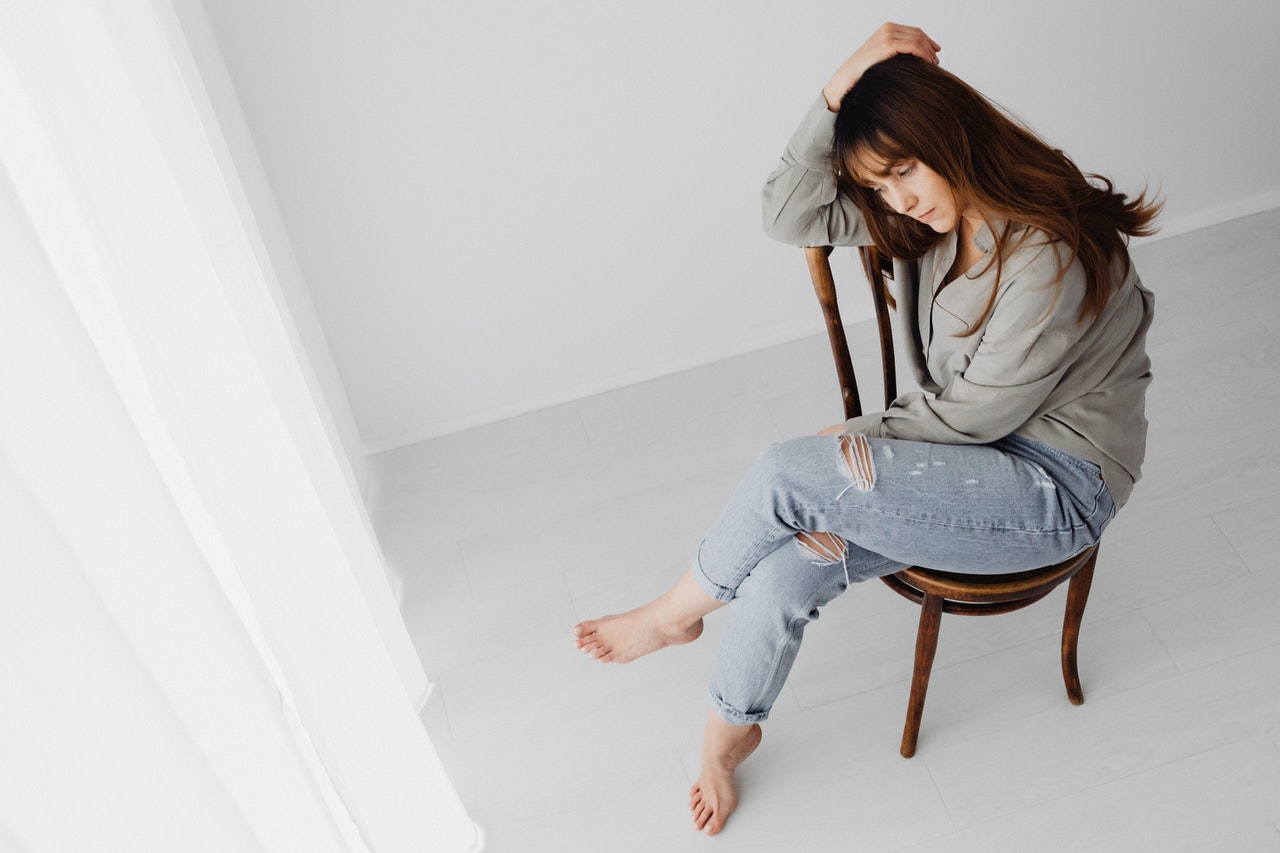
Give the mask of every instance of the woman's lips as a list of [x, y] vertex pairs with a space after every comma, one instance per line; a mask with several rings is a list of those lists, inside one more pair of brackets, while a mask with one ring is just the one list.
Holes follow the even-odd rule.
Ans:
[[934, 214], [936, 209], [931, 209], [918, 217], [917, 216], [918, 221], [926, 223], [931, 219]]

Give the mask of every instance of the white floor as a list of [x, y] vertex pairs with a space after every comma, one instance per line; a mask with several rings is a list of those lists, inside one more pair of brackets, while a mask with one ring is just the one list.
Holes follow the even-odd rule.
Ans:
[[[1106, 536], [1080, 644], [1086, 704], [1073, 708], [1065, 698], [1056, 655], [1063, 593], [1020, 613], [985, 619], [946, 617], [916, 758], [897, 755], [913, 652], [916, 608], [874, 581], [836, 600], [813, 626], [759, 750], [741, 770], [741, 808], [717, 839], [693, 831], [686, 806], [706, 710], [705, 687], [721, 624], [714, 614], [701, 641], [621, 666], [595, 664], [573, 649], [569, 629], [578, 619], [630, 608], [670, 585], [748, 463], [766, 445], [840, 420], [839, 402], [825, 340], [818, 337], [373, 457], [375, 522], [390, 563], [407, 578], [404, 616], [437, 690], [423, 717], [465, 804], [487, 833], [490, 851], [1058, 851], [1280, 851], [1280, 226], [1280, 210], [1140, 247], [1134, 252], [1145, 281], [1157, 294], [1158, 319], [1150, 341], [1156, 376], [1149, 401], [1150, 443], [1145, 478]], [[873, 330], [861, 325], [851, 333], [864, 349]], [[809, 287], [799, 253], [795, 287]]]

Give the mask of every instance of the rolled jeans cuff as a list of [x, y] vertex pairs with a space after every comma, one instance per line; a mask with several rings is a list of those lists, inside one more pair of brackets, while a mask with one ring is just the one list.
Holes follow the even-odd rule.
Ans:
[[712, 690], [709, 694], [712, 707], [717, 714], [726, 722], [732, 725], [748, 725], [763, 722], [769, 718], [769, 709], [752, 713], [744, 713], [729, 705]]
[[728, 602], [733, 600], [736, 593], [734, 589], [722, 586], [710, 579], [702, 568], [698, 554], [695, 554], [690, 566], [691, 575], [698, 586], [704, 593], [718, 601]]

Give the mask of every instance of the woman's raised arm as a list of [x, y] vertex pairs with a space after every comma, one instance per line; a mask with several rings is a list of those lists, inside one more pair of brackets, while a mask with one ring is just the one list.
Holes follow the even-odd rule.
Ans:
[[905, 53], [917, 56], [933, 64], [938, 65], [937, 53], [942, 47], [919, 28], [886, 22], [837, 69], [822, 91], [830, 112], [838, 112], [844, 96], [870, 66], [896, 55]]
[[765, 232], [774, 239], [793, 245], [866, 245], [870, 240], [862, 216], [853, 200], [838, 195], [829, 157], [835, 117], [844, 96], [870, 66], [901, 53], [913, 54], [936, 65], [940, 46], [917, 27], [885, 23], [837, 69], [789, 142], [778, 166], [768, 178], [762, 193], [762, 208]]

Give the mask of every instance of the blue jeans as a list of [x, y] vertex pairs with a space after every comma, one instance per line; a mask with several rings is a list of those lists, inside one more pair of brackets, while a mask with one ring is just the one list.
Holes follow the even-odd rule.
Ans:
[[[705, 593], [730, 604], [710, 687], [713, 706], [729, 723], [744, 724], [765, 720], [790, 671], [808, 622], [818, 617], [818, 610], [855, 582], [888, 574], [910, 565], [974, 573], [1002, 573], [1026, 570], [1062, 561], [1095, 543], [1114, 514], [1114, 506], [1097, 465], [1041, 443], [1012, 435], [988, 445], [945, 445], [854, 436], [814, 436], [790, 440], [764, 451], [739, 485], [722, 514], [707, 533], [692, 564], [692, 576]], [[813, 531], [833, 534], [832, 547], [814, 547]]]

